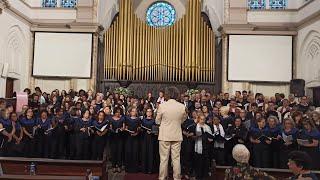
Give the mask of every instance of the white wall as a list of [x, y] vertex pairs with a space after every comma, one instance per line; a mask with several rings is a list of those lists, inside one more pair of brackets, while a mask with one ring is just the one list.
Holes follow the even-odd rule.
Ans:
[[[8, 77], [13, 78], [17, 80], [14, 84], [14, 91], [18, 91], [22, 90], [29, 85], [30, 70], [29, 65], [31, 62], [31, 36], [30, 27], [28, 23], [22, 20], [14, 15], [10, 13], [5, 8], [0, 16], [0, 22], [1, 26], [0, 31], [0, 63], [2, 64], [9, 63], [9, 70]], [[0, 97], [5, 97], [6, 77], [0, 76]]]
[[305, 79], [307, 88], [320, 86], [320, 20], [319, 20], [303, 28], [298, 31], [297, 50], [297, 78]]

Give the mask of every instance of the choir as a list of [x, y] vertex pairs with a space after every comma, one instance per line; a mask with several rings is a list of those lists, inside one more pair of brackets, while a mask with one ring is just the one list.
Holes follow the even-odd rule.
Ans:
[[[126, 172], [156, 173], [158, 169], [159, 163], [159, 150], [157, 137], [158, 127], [154, 119], [157, 112], [157, 107], [166, 101], [165, 96], [161, 90], [158, 98], [154, 98], [150, 92], [143, 98], [110, 92], [104, 94], [81, 90], [77, 92], [72, 90], [68, 92], [55, 90], [50, 94], [42, 93], [40, 88], [36, 88], [36, 92], [29, 95], [29, 104], [23, 107], [23, 113], [15, 113], [13, 106], [0, 99], [0, 107], [1, 155], [12, 157], [40, 157], [38, 158], [100, 160], [104, 159], [106, 149], [110, 151], [110, 159], [112, 163], [113, 173], [121, 172], [124, 168]], [[211, 174], [210, 169], [214, 165], [213, 160], [219, 165], [235, 165], [235, 161], [231, 156], [233, 147], [238, 144], [244, 144], [251, 152], [250, 162], [254, 167], [277, 168], [287, 168], [288, 154], [293, 151], [298, 150], [306, 152], [314, 159], [320, 159], [320, 148], [319, 144], [320, 136], [320, 115], [310, 103], [307, 97], [295, 98], [290, 95], [287, 100], [283, 94], [276, 93], [274, 97], [266, 98], [261, 93], [241, 92], [237, 91], [234, 96], [224, 93], [213, 95], [203, 90], [194, 94], [182, 93], [179, 101], [184, 104], [189, 115], [182, 125], [183, 139], [181, 153], [182, 174], [186, 177], [195, 176], [199, 178], [203, 178]], [[320, 161], [312, 161], [312, 169], [320, 169]], [[31, 93], [30, 89], [25, 91]]]

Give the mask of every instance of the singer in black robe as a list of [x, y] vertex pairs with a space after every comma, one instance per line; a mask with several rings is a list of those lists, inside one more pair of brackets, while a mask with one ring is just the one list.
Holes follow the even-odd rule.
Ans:
[[181, 147], [181, 156], [182, 170], [182, 174], [188, 177], [189, 177], [192, 175], [194, 167], [193, 168], [194, 162], [194, 146], [195, 141], [194, 141], [196, 125], [197, 122], [196, 111], [192, 112], [192, 118], [186, 120], [182, 125], [183, 139]]
[[116, 172], [121, 172], [121, 168], [123, 159], [123, 145], [124, 139], [122, 131], [124, 130], [124, 125], [125, 119], [121, 116], [122, 112], [122, 109], [118, 107], [117, 106], [114, 110], [114, 116], [110, 118], [110, 131], [111, 133], [110, 138], [111, 158], [113, 170], [114, 174]]
[[92, 121], [90, 118], [90, 114], [89, 110], [85, 110], [82, 114], [82, 118], [77, 122], [75, 126], [76, 138], [76, 155], [75, 159], [80, 160], [86, 160], [90, 159], [90, 138], [91, 132], [89, 127], [92, 126]]
[[108, 125], [109, 122], [105, 118], [105, 113], [102, 111], [101, 110], [98, 114], [97, 118], [94, 122], [93, 120], [93, 128], [96, 128], [93, 136], [92, 146], [91, 144], [92, 152], [91, 159], [94, 160], [102, 160], [103, 158], [103, 154], [106, 142], [106, 134], [108, 129], [106, 128], [102, 131], [98, 130], [100, 129], [107, 125]]
[[244, 144], [247, 138], [248, 131], [247, 129], [242, 123], [241, 117], [236, 117], [233, 125], [229, 128], [227, 128], [225, 137], [227, 139], [225, 143], [225, 149], [228, 155], [226, 157], [226, 164], [232, 166], [236, 164], [236, 162], [231, 156], [233, 148], [236, 144]]
[[153, 118], [153, 110], [149, 107], [146, 112], [146, 117], [142, 120], [141, 125], [144, 126], [140, 129], [142, 129], [142, 141], [141, 156], [141, 160], [142, 172], [145, 173], [151, 174], [152, 173], [156, 170], [156, 156], [158, 155], [156, 152], [155, 145], [157, 142], [157, 138], [156, 134], [152, 133], [152, 127], [156, 125], [155, 121]]
[[75, 159], [76, 154], [76, 138], [75, 125], [78, 124], [79, 121], [81, 121], [81, 117], [80, 119], [77, 115], [77, 109], [73, 107], [70, 111], [70, 117], [67, 119], [66, 124], [67, 124], [66, 137], [69, 139], [67, 140], [66, 153], [67, 159]]
[[138, 135], [139, 133], [140, 125], [141, 123], [137, 113], [138, 113], [136, 108], [132, 108], [130, 111], [130, 117], [127, 117], [125, 122], [125, 126], [127, 131], [127, 137], [125, 145], [125, 168], [126, 172], [133, 173], [134, 173], [138, 172], [139, 164], [139, 158], [138, 160], [139, 154], [139, 141], [140, 139]]

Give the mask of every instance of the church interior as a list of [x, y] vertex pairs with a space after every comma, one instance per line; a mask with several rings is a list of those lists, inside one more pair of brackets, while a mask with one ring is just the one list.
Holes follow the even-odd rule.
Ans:
[[[295, 175], [288, 164], [288, 153], [298, 150], [306, 153], [311, 157], [310, 170], [320, 178], [320, 163], [314, 160], [320, 157], [320, 0], [0, 0], [0, 179], [108, 179], [157, 179], [159, 172], [159, 148], [155, 121], [159, 107], [168, 100], [165, 93], [172, 88], [179, 93], [178, 101], [185, 105], [188, 118], [182, 125], [183, 137], [181, 152], [181, 179], [226, 179], [225, 170], [237, 163], [232, 157], [232, 148], [237, 144], [244, 144], [251, 154], [249, 162], [250, 166], [260, 168], [277, 179], [283, 179]], [[201, 153], [196, 151], [199, 136], [187, 129], [193, 126], [197, 127], [202, 115], [214, 135], [216, 130], [223, 141], [215, 137], [212, 142], [202, 140]], [[208, 157], [204, 156], [206, 142], [208, 146]], [[169, 176], [173, 176], [169, 162]], [[120, 120], [114, 121], [118, 113]]]

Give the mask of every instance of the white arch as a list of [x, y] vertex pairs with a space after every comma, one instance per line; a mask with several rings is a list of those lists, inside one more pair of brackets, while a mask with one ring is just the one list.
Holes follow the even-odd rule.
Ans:
[[301, 78], [305, 79], [307, 88], [308, 87], [312, 87], [316, 82], [316, 84], [320, 84], [320, 61], [318, 57], [320, 57], [320, 33], [317, 31], [313, 30], [308, 33], [303, 41], [299, 52], [300, 56], [299, 55], [300, 62], [300, 66], [302, 66], [303, 67], [298, 67], [298, 70], [300, 68], [299, 76], [301, 76]]
[[[2, 56], [3, 61], [9, 63], [9, 73], [13, 73], [17, 75], [21, 75], [22, 73], [22, 69], [23, 65], [27, 65], [26, 63], [22, 63], [24, 62], [22, 58], [25, 57], [26, 48], [25, 47], [25, 40], [26, 40], [22, 30], [21, 29], [18, 25], [14, 25], [9, 28], [7, 37], [6, 38], [2, 47], [3, 51], [3, 58]], [[18, 77], [13, 77], [16, 78]]]

